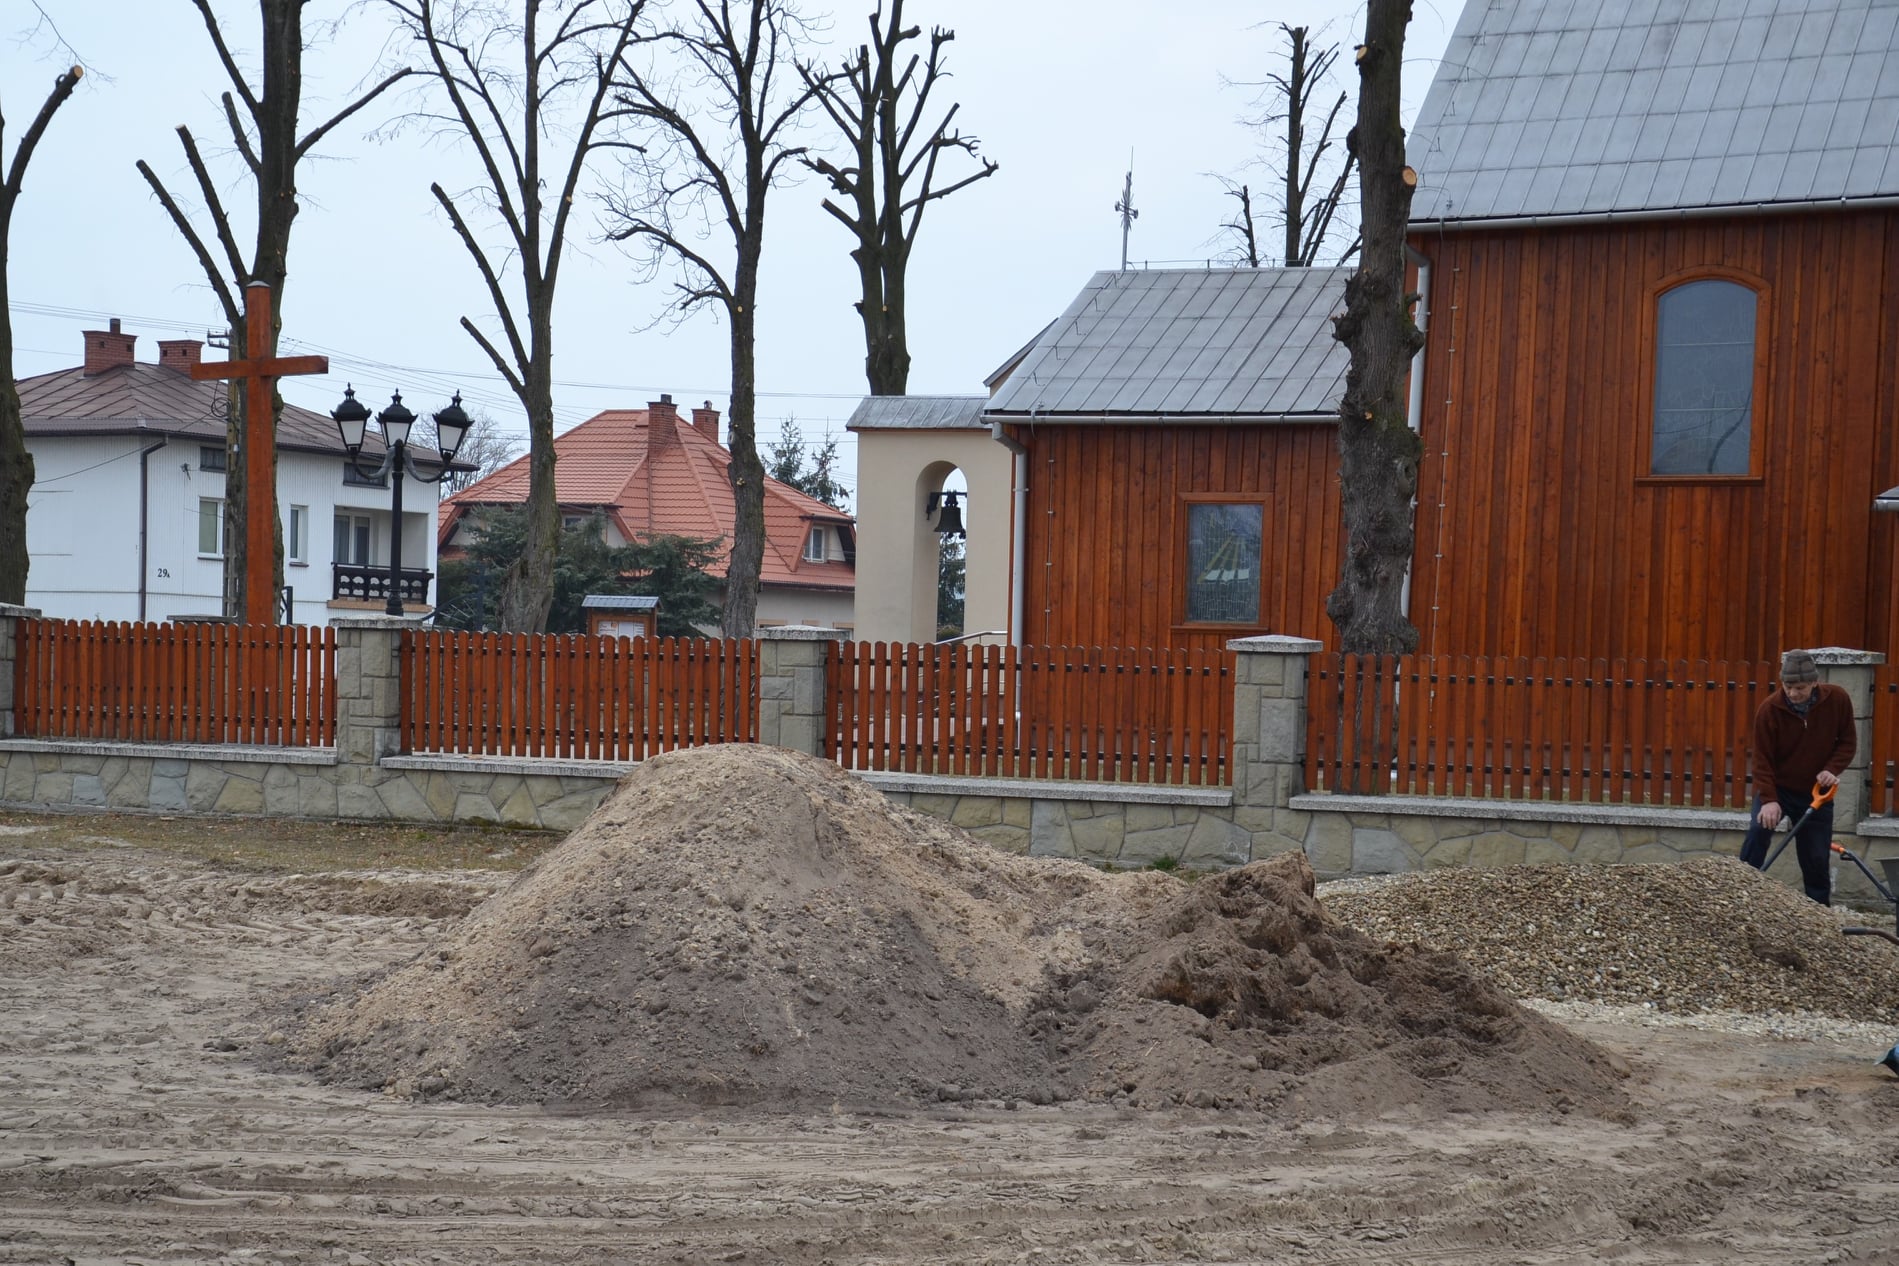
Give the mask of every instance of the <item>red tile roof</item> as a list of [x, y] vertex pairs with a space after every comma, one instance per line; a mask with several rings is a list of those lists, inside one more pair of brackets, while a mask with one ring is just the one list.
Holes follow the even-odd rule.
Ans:
[[[649, 533], [725, 538], [729, 546], [735, 521], [734, 499], [727, 475], [730, 453], [708, 434], [666, 407], [635, 410], [607, 410], [556, 437], [556, 497], [564, 511], [603, 510], [628, 540]], [[760, 572], [762, 584], [841, 590], [854, 590], [854, 565], [844, 561], [811, 562], [803, 558], [804, 546], [813, 522], [853, 528], [853, 517], [768, 477], [765, 492], [766, 545]], [[446, 544], [461, 516], [475, 506], [524, 504], [528, 495], [530, 458], [525, 455], [442, 503], [438, 519], [438, 543]]]

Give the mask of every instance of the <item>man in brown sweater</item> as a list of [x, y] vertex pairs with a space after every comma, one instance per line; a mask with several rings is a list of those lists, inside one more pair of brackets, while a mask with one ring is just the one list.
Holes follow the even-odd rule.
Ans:
[[[1782, 656], [1780, 687], [1757, 709], [1752, 732], [1752, 776], [1755, 812], [1742, 847], [1741, 861], [1762, 869], [1771, 837], [1784, 818], [1796, 819], [1810, 807], [1815, 783], [1823, 788], [1835, 785], [1857, 751], [1852, 702], [1843, 688], [1818, 682], [1818, 668], [1809, 652], [1793, 649]], [[1795, 845], [1806, 895], [1823, 904], [1830, 904], [1830, 850], [1834, 809], [1830, 802], [1812, 810], [1798, 828]]]

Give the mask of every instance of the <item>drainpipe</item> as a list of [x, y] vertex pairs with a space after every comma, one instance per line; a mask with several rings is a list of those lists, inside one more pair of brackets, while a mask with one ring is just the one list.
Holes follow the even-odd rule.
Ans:
[[1024, 577], [1026, 546], [1028, 455], [1026, 448], [1006, 435], [999, 420], [991, 420], [992, 439], [1002, 444], [1012, 455], [1013, 488], [1012, 492], [1009, 636], [1011, 646], [1022, 646], [1025, 596]]
[[137, 589], [137, 620], [142, 623], [146, 621], [147, 611], [148, 541], [148, 459], [151, 454], [166, 446], [167, 440], [161, 436], [155, 443], [140, 450], [138, 558], [139, 574]]
[[[1414, 433], [1420, 433], [1424, 386], [1425, 348], [1421, 345], [1412, 360], [1409, 376], [1407, 410], [1407, 424]], [[1406, 244], [1406, 257], [1417, 269], [1417, 304], [1415, 322], [1421, 333], [1427, 329], [1429, 314], [1429, 293], [1431, 274], [1431, 259]], [[1401, 610], [1409, 619], [1413, 566], [1407, 565], [1401, 585]], [[1414, 493], [1413, 505], [1414, 525], [1414, 560], [1415, 556], [1415, 523], [1416, 497]]]

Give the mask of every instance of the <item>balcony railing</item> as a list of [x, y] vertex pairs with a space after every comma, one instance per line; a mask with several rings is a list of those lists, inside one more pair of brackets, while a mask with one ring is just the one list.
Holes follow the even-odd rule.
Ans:
[[[333, 600], [350, 599], [382, 602], [388, 598], [391, 572], [388, 566], [346, 564], [333, 564]], [[430, 571], [404, 568], [398, 575], [399, 598], [403, 603], [427, 604], [428, 588], [433, 575]]]

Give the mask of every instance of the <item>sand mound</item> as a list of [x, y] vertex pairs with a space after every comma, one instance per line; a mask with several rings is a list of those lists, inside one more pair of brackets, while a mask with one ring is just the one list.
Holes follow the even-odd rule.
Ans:
[[1448, 954], [1386, 949], [1326, 915], [1303, 857], [1289, 856], [1190, 884], [1158, 873], [1107, 876], [1081, 864], [1002, 855], [942, 822], [901, 809], [830, 764], [771, 747], [721, 747], [675, 753], [642, 764], [570, 839], [457, 925], [437, 951], [309, 1009], [292, 1042], [293, 1057], [330, 1080], [401, 1093], [554, 1104], [757, 1103], [775, 1107], [900, 1106], [947, 1099], [1105, 1099], [1145, 1106], [1295, 1103], [1324, 1114], [1414, 1104], [1426, 1111], [1476, 1105], [1620, 1108], [1606, 1057], [1505, 998]]

